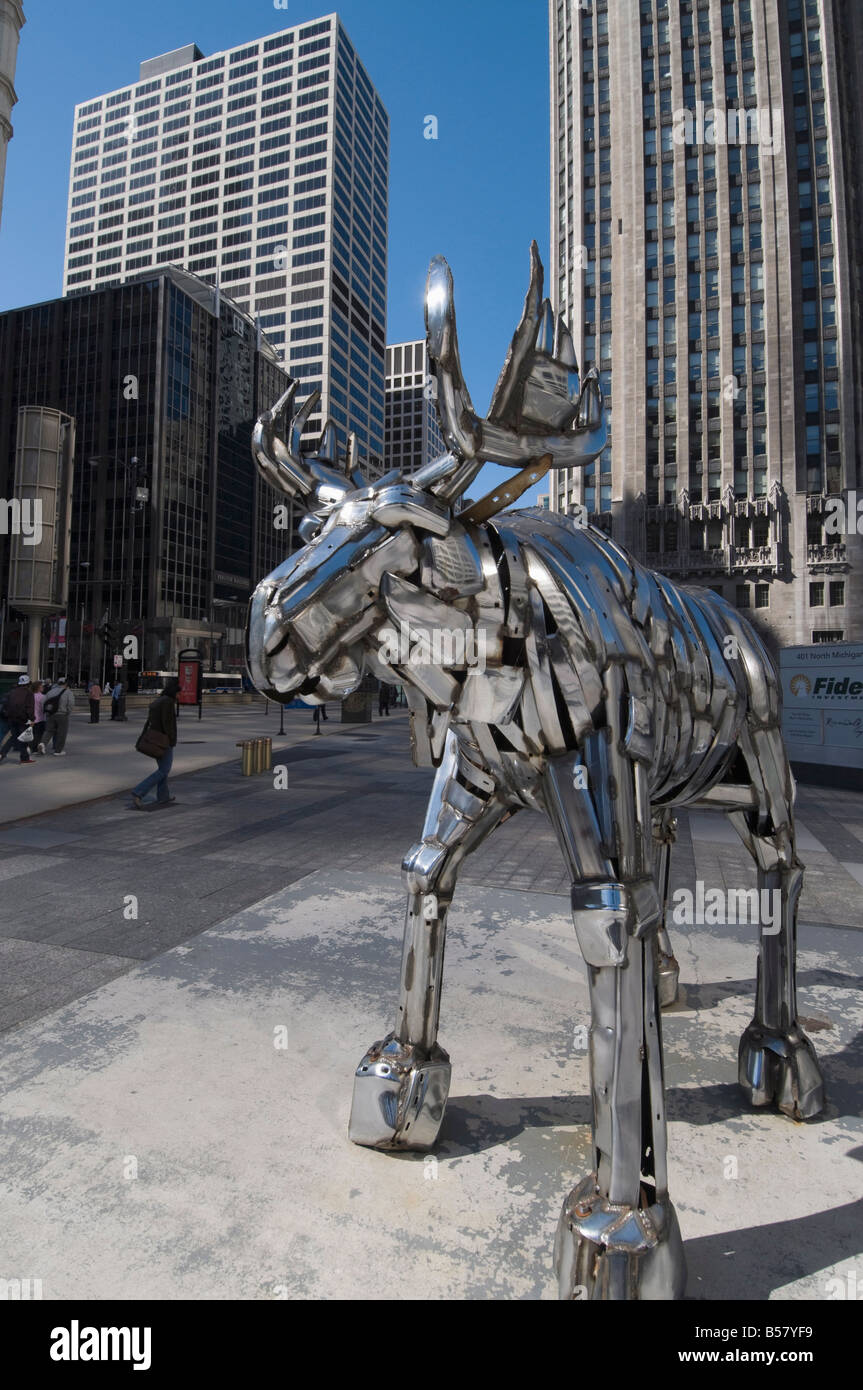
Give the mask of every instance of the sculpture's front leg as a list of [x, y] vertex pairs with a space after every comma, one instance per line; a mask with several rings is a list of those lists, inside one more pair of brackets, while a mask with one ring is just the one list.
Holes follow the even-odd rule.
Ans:
[[471, 766], [450, 733], [430, 799], [422, 840], [413, 846], [403, 862], [408, 892], [398, 1015], [394, 1031], [367, 1051], [356, 1072], [349, 1135], [353, 1142], [370, 1147], [428, 1149], [435, 1143], [441, 1125], [449, 1089], [450, 1067], [448, 1054], [437, 1044], [437, 1037], [447, 914], [461, 861], [489, 834], [506, 814], [507, 806], [497, 795], [493, 781], [482, 769]]
[[[381, 1148], [430, 1148], [437, 1139], [448, 1095], [451, 1069], [448, 1055], [436, 1041], [447, 910], [436, 894], [411, 891], [408, 897], [403, 954], [399, 1018], [396, 1030], [372, 1045], [357, 1068], [348, 1136], [357, 1144]], [[413, 1028], [407, 1025], [410, 1019], [416, 1020]]]
[[681, 1298], [685, 1289], [686, 1269], [677, 1217], [667, 1192], [665, 1103], [663, 1095], [660, 1023], [651, 921], [653, 885], [646, 881], [639, 885], [573, 886], [573, 912], [578, 936], [589, 967], [592, 1022], [590, 1037], [591, 1084], [594, 1101], [594, 1141], [597, 1169], [579, 1182], [564, 1201], [555, 1243], [555, 1264], [561, 1299], [662, 1300]]
[[[562, 1299], [669, 1299], [682, 1297], [686, 1276], [681, 1237], [667, 1186], [665, 1105], [654, 939], [662, 915], [650, 851], [649, 822], [636, 834], [637, 807], [649, 807], [644, 767], [626, 760], [613, 736], [606, 745], [603, 733], [587, 738], [583, 752], [550, 759], [544, 784], [548, 810], [572, 876], [571, 904], [577, 939], [587, 965], [591, 1005], [590, 1062], [595, 1170], [577, 1184], [564, 1202], [555, 1243], [555, 1267]], [[573, 771], [584, 766], [590, 769], [589, 785]], [[608, 699], [613, 716], [621, 706], [619, 698]], [[612, 698], [618, 676], [612, 671], [608, 677]], [[612, 799], [607, 792], [612, 781], [618, 794]], [[607, 751], [610, 771], [601, 771]]]

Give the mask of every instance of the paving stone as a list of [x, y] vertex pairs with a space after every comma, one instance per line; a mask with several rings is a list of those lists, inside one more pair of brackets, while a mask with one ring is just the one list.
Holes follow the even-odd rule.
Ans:
[[[289, 767], [288, 790], [276, 793], [269, 777], [242, 778], [237, 761], [207, 766], [177, 779], [178, 805], [154, 817], [125, 810], [127, 794], [65, 810], [55, 809], [24, 826], [28, 844], [41, 845], [51, 836], [51, 856], [19, 844], [4, 850], [0, 831], [0, 941], [20, 940], [55, 948], [74, 947], [102, 958], [149, 959], [314, 870], [375, 865], [399, 879], [402, 856], [420, 836], [433, 773], [411, 765], [405, 720], [295, 744], [276, 744], [273, 760]], [[837, 858], [823, 849], [808, 849], [800, 920], [842, 928], [859, 926], [859, 879], [844, 865], [863, 864], [863, 853], [846, 852], [858, 842], [852, 826], [863, 828], [863, 794], [800, 788], [798, 810], [816, 842], [837, 846]], [[463, 884], [541, 893], [568, 900], [570, 884], [563, 857], [547, 819], [527, 810], [505, 822], [462, 866]], [[720, 814], [680, 812], [671, 863], [671, 888], [693, 888], [696, 879], [724, 889], [756, 885], [754, 865], [733, 829]], [[122, 902], [129, 893], [139, 898], [139, 920], [133, 924], [122, 919]]]

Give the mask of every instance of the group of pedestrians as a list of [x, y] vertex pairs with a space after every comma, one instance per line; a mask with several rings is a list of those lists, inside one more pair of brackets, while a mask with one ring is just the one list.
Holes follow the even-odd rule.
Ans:
[[35, 762], [34, 754], [46, 756], [46, 740], [51, 742], [51, 755], [65, 757], [65, 746], [71, 712], [74, 707], [74, 697], [65, 678], [59, 678], [52, 684], [21, 675], [15, 688], [8, 692], [0, 705], [0, 763], [4, 763], [11, 752], [18, 752], [20, 764], [31, 764]]
[[88, 697], [90, 712], [90, 723], [98, 723], [100, 719], [101, 703], [103, 695], [111, 697], [111, 720], [127, 722], [125, 702], [125, 688], [122, 682], [118, 679], [113, 686], [108, 682], [103, 689], [97, 680], [91, 682], [88, 688]]
[[[50, 683], [21, 674], [16, 685], [0, 702], [0, 763], [5, 762], [10, 753], [17, 753], [21, 765], [34, 765], [37, 756], [66, 756], [65, 745], [75, 698], [65, 676]], [[156, 769], [132, 790], [132, 805], [139, 810], [146, 809], [145, 797], [155, 790], [155, 804], [162, 806], [172, 804], [176, 799], [169, 793], [168, 778], [177, 741], [177, 703], [180, 682], [175, 678], [168, 678], [159, 696], [150, 704], [144, 729], [135, 746], [142, 753], [156, 760]], [[127, 722], [124, 684], [119, 680], [103, 689], [97, 680], [87, 687], [91, 723], [98, 723], [103, 694], [111, 696], [111, 719]]]

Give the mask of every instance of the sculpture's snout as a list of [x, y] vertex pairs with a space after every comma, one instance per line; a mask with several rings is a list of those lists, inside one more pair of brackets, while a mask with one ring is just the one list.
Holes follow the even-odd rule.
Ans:
[[306, 672], [301, 666], [297, 650], [291, 640], [290, 628], [283, 620], [278, 610], [270, 604], [270, 586], [266, 581], [257, 587], [250, 604], [247, 646], [247, 663], [250, 676], [258, 691], [271, 699], [283, 702], [297, 694], [306, 680]]

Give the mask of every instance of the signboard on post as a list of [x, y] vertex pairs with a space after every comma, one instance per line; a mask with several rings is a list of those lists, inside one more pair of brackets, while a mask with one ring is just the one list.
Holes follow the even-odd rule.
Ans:
[[120, 655], [113, 655], [113, 663], [114, 667], [118, 669], [122, 667], [123, 663], [123, 657]]
[[783, 649], [780, 654], [780, 674], [783, 702], [782, 731], [792, 761], [834, 766], [863, 768], [863, 643], [829, 643]]
[[202, 668], [202, 659], [197, 649], [185, 649], [179, 653], [178, 662], [179, 691], [178, 703], [182, 705], [192, 705], [197, 704], [199, 721], [202, 716], [202, 693], [203, 689]]

